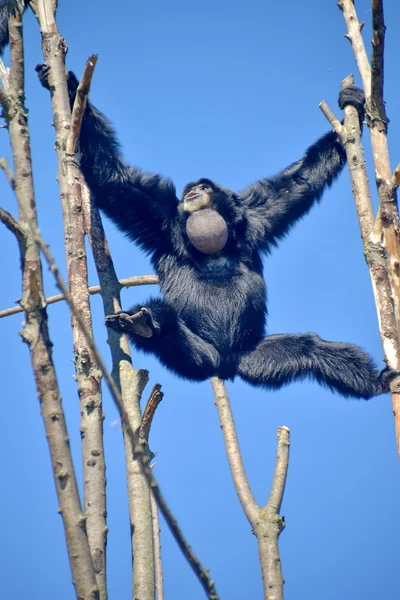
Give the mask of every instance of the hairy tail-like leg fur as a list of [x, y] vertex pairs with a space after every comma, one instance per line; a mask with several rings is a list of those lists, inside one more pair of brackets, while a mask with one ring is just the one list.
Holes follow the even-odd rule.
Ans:
[[282, 334], [268, 336], [257, 345], [255, 349], [242, 355], [239, 359], [237, 372], [243, 379], [251, 384], [272, 389], [278, 389], [294, 380], [301, 380], [307, 377], [311, 377], [346, 397], [368, 398], [388, 391], [388, 387], [395, 374], [389, 370], [385, 370], [380, 373], [370, 357], [358, 347], [351, 344], [326, 341], [311, 333], [305, 334]]
[[[112, 315], [106, 318], [106, 324], [110, 327], [125, 331], [128, 335], [131, 342], [135, 347], [145, 352], [155, 354], [165, 366], [180, 376], [194, 380], [201, 381], [216, 375], [219, 370], [220, 356], [217, 350], [190, 330], [177, 315], [174, 309], [161, 299], [151, 299], [144, 305], [135, 305], [123, 314], [138, 315], [140, 323], [139, 327], [135, 324], [130, 324], [128, 320], [119, 319], [117, 315]], [[135, 329], [142, 332], [138, 334], [133, 331]], [[144, 322], [140, 314], [144, 315]]]

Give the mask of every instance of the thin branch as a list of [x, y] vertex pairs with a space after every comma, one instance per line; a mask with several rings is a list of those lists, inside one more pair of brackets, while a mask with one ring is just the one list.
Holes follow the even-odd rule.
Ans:
[[277, 457], [273, 481], [269, 498], [265, 508], [272, 507], [278, 514], [280, 510], [285, 488], [287, 476], [289, 460], [290, 436], [290, 430], [284, 426], [280, 426], [277, 431], [278, 441]]
[[[159, 516], [157, 504], [153, 494], [150, 494], [152, 522], [152, 531], [154, 555], [155, 581], [155, 585], [157, 600], [163, 600], [164, 598], [162, 561], [161, 550], [160, 529]], [[151, 427], [157, 408], [162, 400], [164, 395], [161, 391], [161, 384], [155, 384], [152, 390], [144, 411], [141, 425], [139, 431], [139, 439], [144, 446], [148, 455], [151, 456], [149, 449], [149, 436]], [[150, 466], [154, 468], [154, 463]]]
[[87, 102], [88, 95], [90, 90], [91, 81], [98, 58], [98, 56], [93, 54], [87, 59], [81, 79], [77, 89], [71, 116], [71, 129], [67, 139], [66, 150], [66, 154], [75, 154], [81, 128], [82, 121]]
[[[5, 157], [4, 157], [0, 159], [0, 167], [3, 171], [9, 183], [12, 190], [15, 190], [15, 180], [11, 170]], [[0, 61], [1, 63], [1, 58]]]
[[372, 0], [372, 24], [373, 32], [372, 47], [371, 70], [371, 101], [370, 103], [372, 116], [375, 115], [379, 124], [382, 124], [384, 133], [388, 132], [387, 131], [388, 120], [386, 115], [385, 106], [383, 99], [384, 83], [384, 60], [385, 32], [386, 28], [384, 24], [383, 5], [382, 0]]
[[162, 565], [161, 545], [160, 536], [160, 524], [157, 504], [152, 493], [151, 498], [151, 510], [153, 522], [153, 539], [154, 551], [155, 573], [155, 583], [157, 598], [157, 600], [164, 600], [163, 570]]
[[[124, 426], [123, 433], [126, 465], [132, 553], [132, 585], [134, 598], [153, 600], [155, 585], [154, 548], [153, 541], [153, 522], [151, 516], [151, 493], [147, 480], [142, 471], [141, 466], [133, 456], [132, 441]], [[101, 287], [102, 298], [105, 316], [121, 311], [120, 288], [99, 212], [92, 204], [88, 188], [82, 176], [81, 185], [85, 226], [89, 239]], [[131, 430], [137, 432], [140, 427], [142, 420], [140, 403], [143, 390], [148, 381], [148, 371], [133, 369], [128, 338], [127, 335], [107, 327], [108, 339], [113, 364], [112, 375], [118, 387]]]
[[264, 587], [264, 600], [283, 600], [283, 581], [278, 543], [279, 536], [284, 527], [284, 521], [279, 512], [284, 491], [287, 473], [289, 456], [289, 429], [285, 427], [278, 427], [278, 448], [276, 465], [269, 500], [263, 509], [256, 502], [252, 494], [244, 468], [238, 439], [228, 395], [224, 383], [219, 379], [213, 377], [211, 381], [214, 392], [214, 400], [218, 410], [226, 451], [234, 485], [245, 514], [248, 519], [257, 538], [261, 569]]
[[238, 438], [227, 392], [224, 383], [220, 379], [213, 377], [211, 381], [214, 392], [214, 401], [218, 411], [220, 422], [233, 481], [241, 504], [244, 512], [250, 523], [253, 524], [257, 518], [259, 509], [251, 490], [245, 471], [242, 459]]
[[[380, 206], [376, 224], [370, 230], [369, 235], [363, 235], [365, 254], [370, 271], [378, 314], [379, 326], [387, 364], [393, 369], [398, 370], [400, 366], [400, 345], [399, 340], [400, 320], [400, 231], [396, 192], [397, 186], [393, 184], [386, 133], [386, 121], [378, 111], [373, 112], [371, 98], [371, 71], [366, 70], [363, 58], [366, 54], [357, 17], [352, 0], [341, 0], [343, 12], [349, 32], [354, 31], [351, 38], [358, 41], [352, 45], [366, 93], [366, 119], [370, 128], [377, 189], [380, 200]], [[359, 186], [362, 179], [366, 179], [365, 164], [362, 155], [360, 132], [356, 125], [355, 108], [345, 107], [345, 128], [351, 128], [353, 135], [353, 149], [350, 153], [350, 146], [345, 146], [354, 189]], [[400, 456], [400, 382], [398, 378], [391, 383], [392, 400], [395, 423], [397, 448]], [[373, 83], [375, 108], [383, 99], [383, 60], [379, 49], [375, 54], [375, 67], [373, 75], [379, 79]], [[384, 32], [383, 14], [380, 0], [373, 0], [373, 11], [378, 11], [380, 15], [375, 14], [375, 27], [377, 18], [381, 20], [377, 41], [383, 46], [382, 36]], [[383, 240], [374, 238], [375, 233], [383, 234]], [[380, 100], [376, 99], [379, 93]], [[363, 194], [368, 194], [364, 189]]]
[[[7, 228], [10, 232], [14, 234], [17, 239], [18, 243], [20, 244], [25, 242], [25, 233], [21, 225], [9, 212], [4, 209], [0, 208], [0, 220]], [[21, 308], [18, 309], [22, 312], [24, 310]]]
[[[42, 273], [39, 250], [31, 233], [31, 227], [26, 227], [26, 245], [24, 249], [23, 272], [23, 297], [21, 303], [25, 311], [25, 322], [22, 337], [29, 347], [32, 366], [51, 458], [51, 462], [59, 505], [65, 531], [68, 553], [76, 595], [83, 600], [95, 600], [98, 594], [95, 576], [89, 548], [76, 479], [69, 443], [69, 439], [52, 354], [52, 345], [49, 335], [46, 311], [44, 307], [44, 299]], [[11, 59], [6, 115], [11, 142], [15, 172], [15, 189], [21, 223], [29, 224], [37, 231], [37, 219], [33, 183], [29, 131], [27, 125], [27, 111], [24, 104], [24, 69], [21, 14], [16, 10], [9, 20]]]
[[362, 26], [358, 21], [354, 6], [353, 0], [338, 0], [338, 8], [342, 11], [348, 28], [348, 34], [344, 35], [351, 42], [355, 57], [362, 81], [367, 103], [369, 102], [371, 93], [371, 70], [361, 34]]
[[[126, 288], [144, 285], [151, 285], [158, 284], [160, 279], [155, 275], [143, 275], [141, 276], [134, 276], [119, 280], [118, 284], [122, 288]], [[0, 310], [0, 319], [12, 315], [23, 312], [23, 309], [19, 306], [11, 307], [7, 309]], [[46, 305], [50, 305], [65, 300], [64, 294], [59, 294], [45, 298]], [[98, 285], [94, 286], [89, 286], [88, 291], [89, 295], [93, 295], [102, 293], [102, 288]], [[19, 303], [19, 300], [15, 301]]]
[[[80, 174], [75, 153], [76, 142], [78, 138], [91, 77], [96, 60], [88, 60], [85, 72], [85, 80], [79, 84], [81, 92], [75, 99], [72, 116], [67, 86], [65, 63], [66, 44], [58, 30], [51, 0], [37, 0], [43, 54], [46, 63], [49, 67], [49, 84], [52, 90], [51, 97], [54, 120], [58, 166], [58, 178], [63, 218], [66, 260], [70, 293], [88, 331], [92, 334], [92, 323], [88, 290], [88, 273], [85, 243], [85, 230], [82, 205]], [[87, 343], [84, 332], [72, 313], [71, 314], [75, 370], [80, 404], [80, 422], [84, 486], [84, 506], [89, 544], [95, 570], [100, 600], [107, 600], [106, 566], [106, 549], [107, 535], [106, 484], [103, 433], [103, 419], [101, 383], [101, 373], [95, 356]]]
[[141, 424], [139, 431], [139, 439], [142, 439], [147, 445], [149, 436], [150, 430], [154, 416], [158, 406], [162, 400], [164, 395], [161, 389], [161, 384], [155, 384], [152, 390], [144, 411]]
[[338, 135], [342, 135], [343, 131], [343, 128], [341, 123], [327, 104], [326, 101], [322, 101], [319, 105], [319, 107], [327, 119], [330, 123], [333, 129]]

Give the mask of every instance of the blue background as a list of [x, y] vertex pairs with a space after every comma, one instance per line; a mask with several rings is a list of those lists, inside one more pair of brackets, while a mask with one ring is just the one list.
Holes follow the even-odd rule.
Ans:
[[[336, 101], [341, 80], [351, 71], [359, 79], [349, 43], [342, 37], [346, 27], [335, 1], [287, 2], [220, 0], [114, 3], [96, 1], [60, 0], [58, 24], [69, 45], [68, 64], [79, 76], [89, 53], [100, 53], [90, 96], [115, 124], [127, 161], [174, 178], [179, 193], [186, 182], [205, 176], [236, 190], [297, 160], [308, 146], [330, 128], [317, 105], [324, 98], [339, 116]], [[289, 474], [282, 512], [288, 525], [279, 539], [287, 600], [398, 599], [399, 478], [390, 395], [366, 401], [345, 400], [308, 381], [274, 392], [256, 390], [238, 380], [228, 386], [250, 483], [260, 505], [267, 501], [275, 460], [277, 426], [290, 426], [292, 439]], [[210, 383], [196, 384], [176, 379], [151, 358], [134, 353], [134, 366], [150, 368], [151, 384], [161, 381], [165, 395], [152, 428], [151, 447], [157, 453], [155, 475], [195, 552], [210, 570], [222, 599], [262, 598], [256, 541], [241, 509], [230, 478]], [[46, 443], [27, 352], [18, 335], [22, 320], [20, 314], [0, 321], [2, 388], [0, 406], [0, 507], [2, 596], [8, 600], [74, 598]], [[269, 333], [317, 331], [325, 339], [352, 341], [367, 349], [380, 364], [382, 353], [375, 309], [347, 170], [322, 201], [264, 263], [269, 295]], [[38, 85], [33, 67], [42, 60], [38, 27], [31, 14], [25, 16], [27, 86], [37, 199], [41, 231], [64, 271], [64, 250], [49, 95]], [[109, 598], [130, 598], [131, 560], [123, 448], [117, 414], [106, 392], [104, 406], [109, 525], [108, 562]], [[81, 481], [78, 399], [73, 374], [70, 319], [65, 305], [49, 307], [51, 335], [76, 466]], [[400, 160], [400, 130], [398, 62], [400, 6], [397, 0], [386, 0], [387, 39], [385, 96], [390, 123], [389, 140], [393, 166]], [[204, 595], [163, 523], [162, 537], [166, 598], [201, 600]], [[16, 243], [10, 233], [0, 226], [0, 308], [7, 308], [21, 295]], [[148, 260], [107, 222], [109, 239], [119, 277], [152, 272]], [[92, 298], [96, 339], [109, 362], [100, 298]], [[357, 8], [368, 50], [371, 37], [369, 0], [358, 0]], [[159, 291], [155, 288], [123, 290], [123, 304], [127, 307]], [[1, 205], [15, 214], [15, 200], [1, 177]], [[1, 131], [0, 154], [9, 154], [7, 131]], [[51, 275], [46, 271], [46, 294], [57, 293]], [[97, 283], [91, 260], [91, 284]], [[368, 132], [363, 138], [369, 156]]]

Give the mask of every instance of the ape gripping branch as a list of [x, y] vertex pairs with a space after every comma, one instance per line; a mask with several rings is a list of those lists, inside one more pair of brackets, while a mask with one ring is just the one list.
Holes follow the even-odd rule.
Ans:
[[[371, 66], [370, 66], [361, 33], [363, 25], [358, 21], [353, 0], [340, 0], [338, 4], [343, 13], [348, 31], [345, 36], [351, 43], [364, 88], [366, 101], [366, 121], [370, 130], [374, 161], [376, 185], [380, 202], [377, 217], [373, 212], [371, 194], [365, 164], [364, 152], [361, 142], [361, 132], [357, 111], [351, 106], [345, 107], [343, 126], [335, 117], [324, 101], [319, 106], [342, 140], [345, 148], [364, 247], [364, 252], [371, 278], [377, 311], [379, 327], [387, 365], [394, 370], [400, 370], [400, 237], [399, 216], [397, 206], [397, 189], [400, 182], [399, 176], [400, 165], [391, 173], [388, 147], [386, 134], [388, 121], [385, 112], [383, 97], [383, 78], [384, 68], [383, 57], [385, 28], [383, 17], [383, 0], [373, 0], [372, 5], [373, 47]], [[391, 385], [391, 390], [398, 454], [400, 458], [400, 378], [396, 378]], [[353, 77], [349, 76], [342, 82], [342, 87], [354, 85]]]

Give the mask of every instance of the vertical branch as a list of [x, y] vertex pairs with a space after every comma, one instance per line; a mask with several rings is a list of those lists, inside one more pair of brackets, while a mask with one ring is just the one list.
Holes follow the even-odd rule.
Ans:
[[[326, 103], [322, 102], [320, 107], [342, 139], [345, 149], [351, 177], [353, 193], [356, 200], [356, 205], [364, 247], [364, 252], [370, 274], [377, 311], [379, 328], [387, 363], [393, 368], [398, 364], [400, 353], [396, 319], [391, 287], [387, 269], [386, 253], [382, 245], [380, 232], [376, 235], [373, 229], [374, 225], [371, 218], [372, 210], [372, 204], [365, 163], [364, 154], [361, 142], [361, 134], [357, 109], [350, 106], [345, 107], [344, 114], [344, 127], [333, 122], [328, 111], [326, 111]], [[395, 418], [395, 424], [397, 447], [400, 452], [400, 397], [395, 388], [392, 388], [392, 399]], [[353, 85], [353, 79], [348, 77], [341, 85]]]
[[[148, 600], [154, 600], [154, 554], [152, 528], [151, 492], [145, 476], [137, 461], [133, 456], [132, 442], [123, 423], [123, 431], [126, 462], [133, 562], [133, 597]], [[85, 223], [101, 287], [104, 315], [113, 314], [121, 310], [120, 293], [121, 286], [116, 275], [112, 259], [98, 210], [91, 204], [89, 191], [82, 177], [81, 183]], [[113, 367], [112, 375], [120, 390], [122, 402], [132, 430], [137, 431], [141, 424], [140, 402], [142, 393], [148, 381], [148, 372], [143, 370], [134, 370], [133, 368], [127, 336], [109, 328], [107, 328]]]
[[10, 78], [7, 92], [1, 94], [5, 117], [8, 123], [15, 173], [15, 192], [17, 196], [21, 225], [25, 233], [25, 240], [22, 264], [23, 274], [23, 297], [21, 303], [25, 311], [25, 325], [21, 335], [28, 346], [50, 454], [57, 495], [65, 532], [69, 559], [77, 598], [87, 600], [98, 600], [98, 590], [89, 548], [84, 517], [82, 513], [63, 409], [51, 351], [52, 345], [49, 335], [43, 288], [42, 272], [38, 248], [27, 224], [32, 222], [37, 229], [37, 219], [33, 183], [30, 143], [24, 94], [24, 65], [21, 15], [17, 10], [9, 20], [11, 55], [11, 67]]
[[373, 32], [372, 49], [372, 71], [369, 65], [361, 32], [361, 27], [354, 6], [353, 0], [341, 0], [338, 5], [342, 10], [348, 30], [346, 37], [350, 40], [363, 83], [366, 96], [366, 119], [370, 130], [375, 170], [375, 179], [380, 202], [377, 230], [382, 227], [383, 235], [383, 245], [387, 255], [388, 270], [396, 312], [397, 327], [400, 332], [400, 236], [399, 217], [397, 207], [397, 187], [394, 183], [392, 177], [387, 139], [387, 126], [388, 122], [383, 101], [384, 63], [384, 49], [385, 29], [383, 11], [383, 0], [372, 0]]
[[212, 377], [211, 382], [213, 387], [215, 401], [218, 411], [233, 482], [244, 512], [250, 523], [257, 539], [264, 589], [264, 600], [283, 600], [283, 581], [278, 543], [279, 536], [284, 527], [284, 521], [279, 513], [285, 487], [289, 457], [290, 432], [287, 427], [278, 427], [278, 445], [276, 465], [269, 500], [264, 507], [258, 506], [252, 494], [244, 468], [238, 439], [228, 395], [223, 381]]
[[[383, 58], [385, 27], [383, 19], [383, 0], [373, 0], [372, 5], [374, 38], [373, 45], [372, 71], [366, 59], [366, 52], [361, 33], [361, 27], [356, 14], [352, 0], [341, 0], [338, 5], [342, 9], [348, 30], [346, 37], [350, 40], [366, 93], [366, 119], [370, 129], [377, 189], [380, 201], [379, 213], [373, 230], [363, 233], [365, 253], [372, 280], [386, 362], [393, 369], [399, 370], [400, 364], [400, 345], [399, 341], [400, 329], [400, 230], [397, 203], [397, 186], [396, 177], [391, 174], [388, 145], [386, 135], [388, 122], [384, 108], [383, 97], [384, 62]], [[361, 180], [366, 179], [366, 175], [358, 122], [351, 107], [345, 108], [344, 142], [354, 190], [361, 187]], [[400, 457], [400, 384], [398, 378], [391, 386], [397, 446]], [[363, 195], [367, 197], [367, 192], [363, 191]]]
[[[88, 289], [84, 223], [82, 205], [80, 174], [75, 153], [75, 148], [84, 108], [81, 102], [81, 95], [77, 94], [72, 118], [67, 88], [65, 64], [66, 43], [58, 31], [51, 0], [38, 0], [37, 4], [42, 40], [42, 47], [45, 60], [50, 69], [49, 76], [56, 137], [56, 146], [58, 157], [58, 179], [60, 187], [63, 218], [66, 256], [69, 287], [75, 305], [83, 319], [87, 329], [92, 335], [92, 325]], [[101, 373], [95, 356], [87, 343], [85, 335], [73, 313], [72, 320], [74, 351], [74, 359], [80, 404], [82, 449], [84, 486], [84, 510], [87, 521], [88, 538], [100, 594], [100, 600], [107, 599], [106, 582], [106, 539], [107, 535], [106, 514], [105, 470], [103, 439], [103, 417], [100, 381]], [[84, 85], [88, 88], [96, 59], [92, 56], [85, 69]]]

